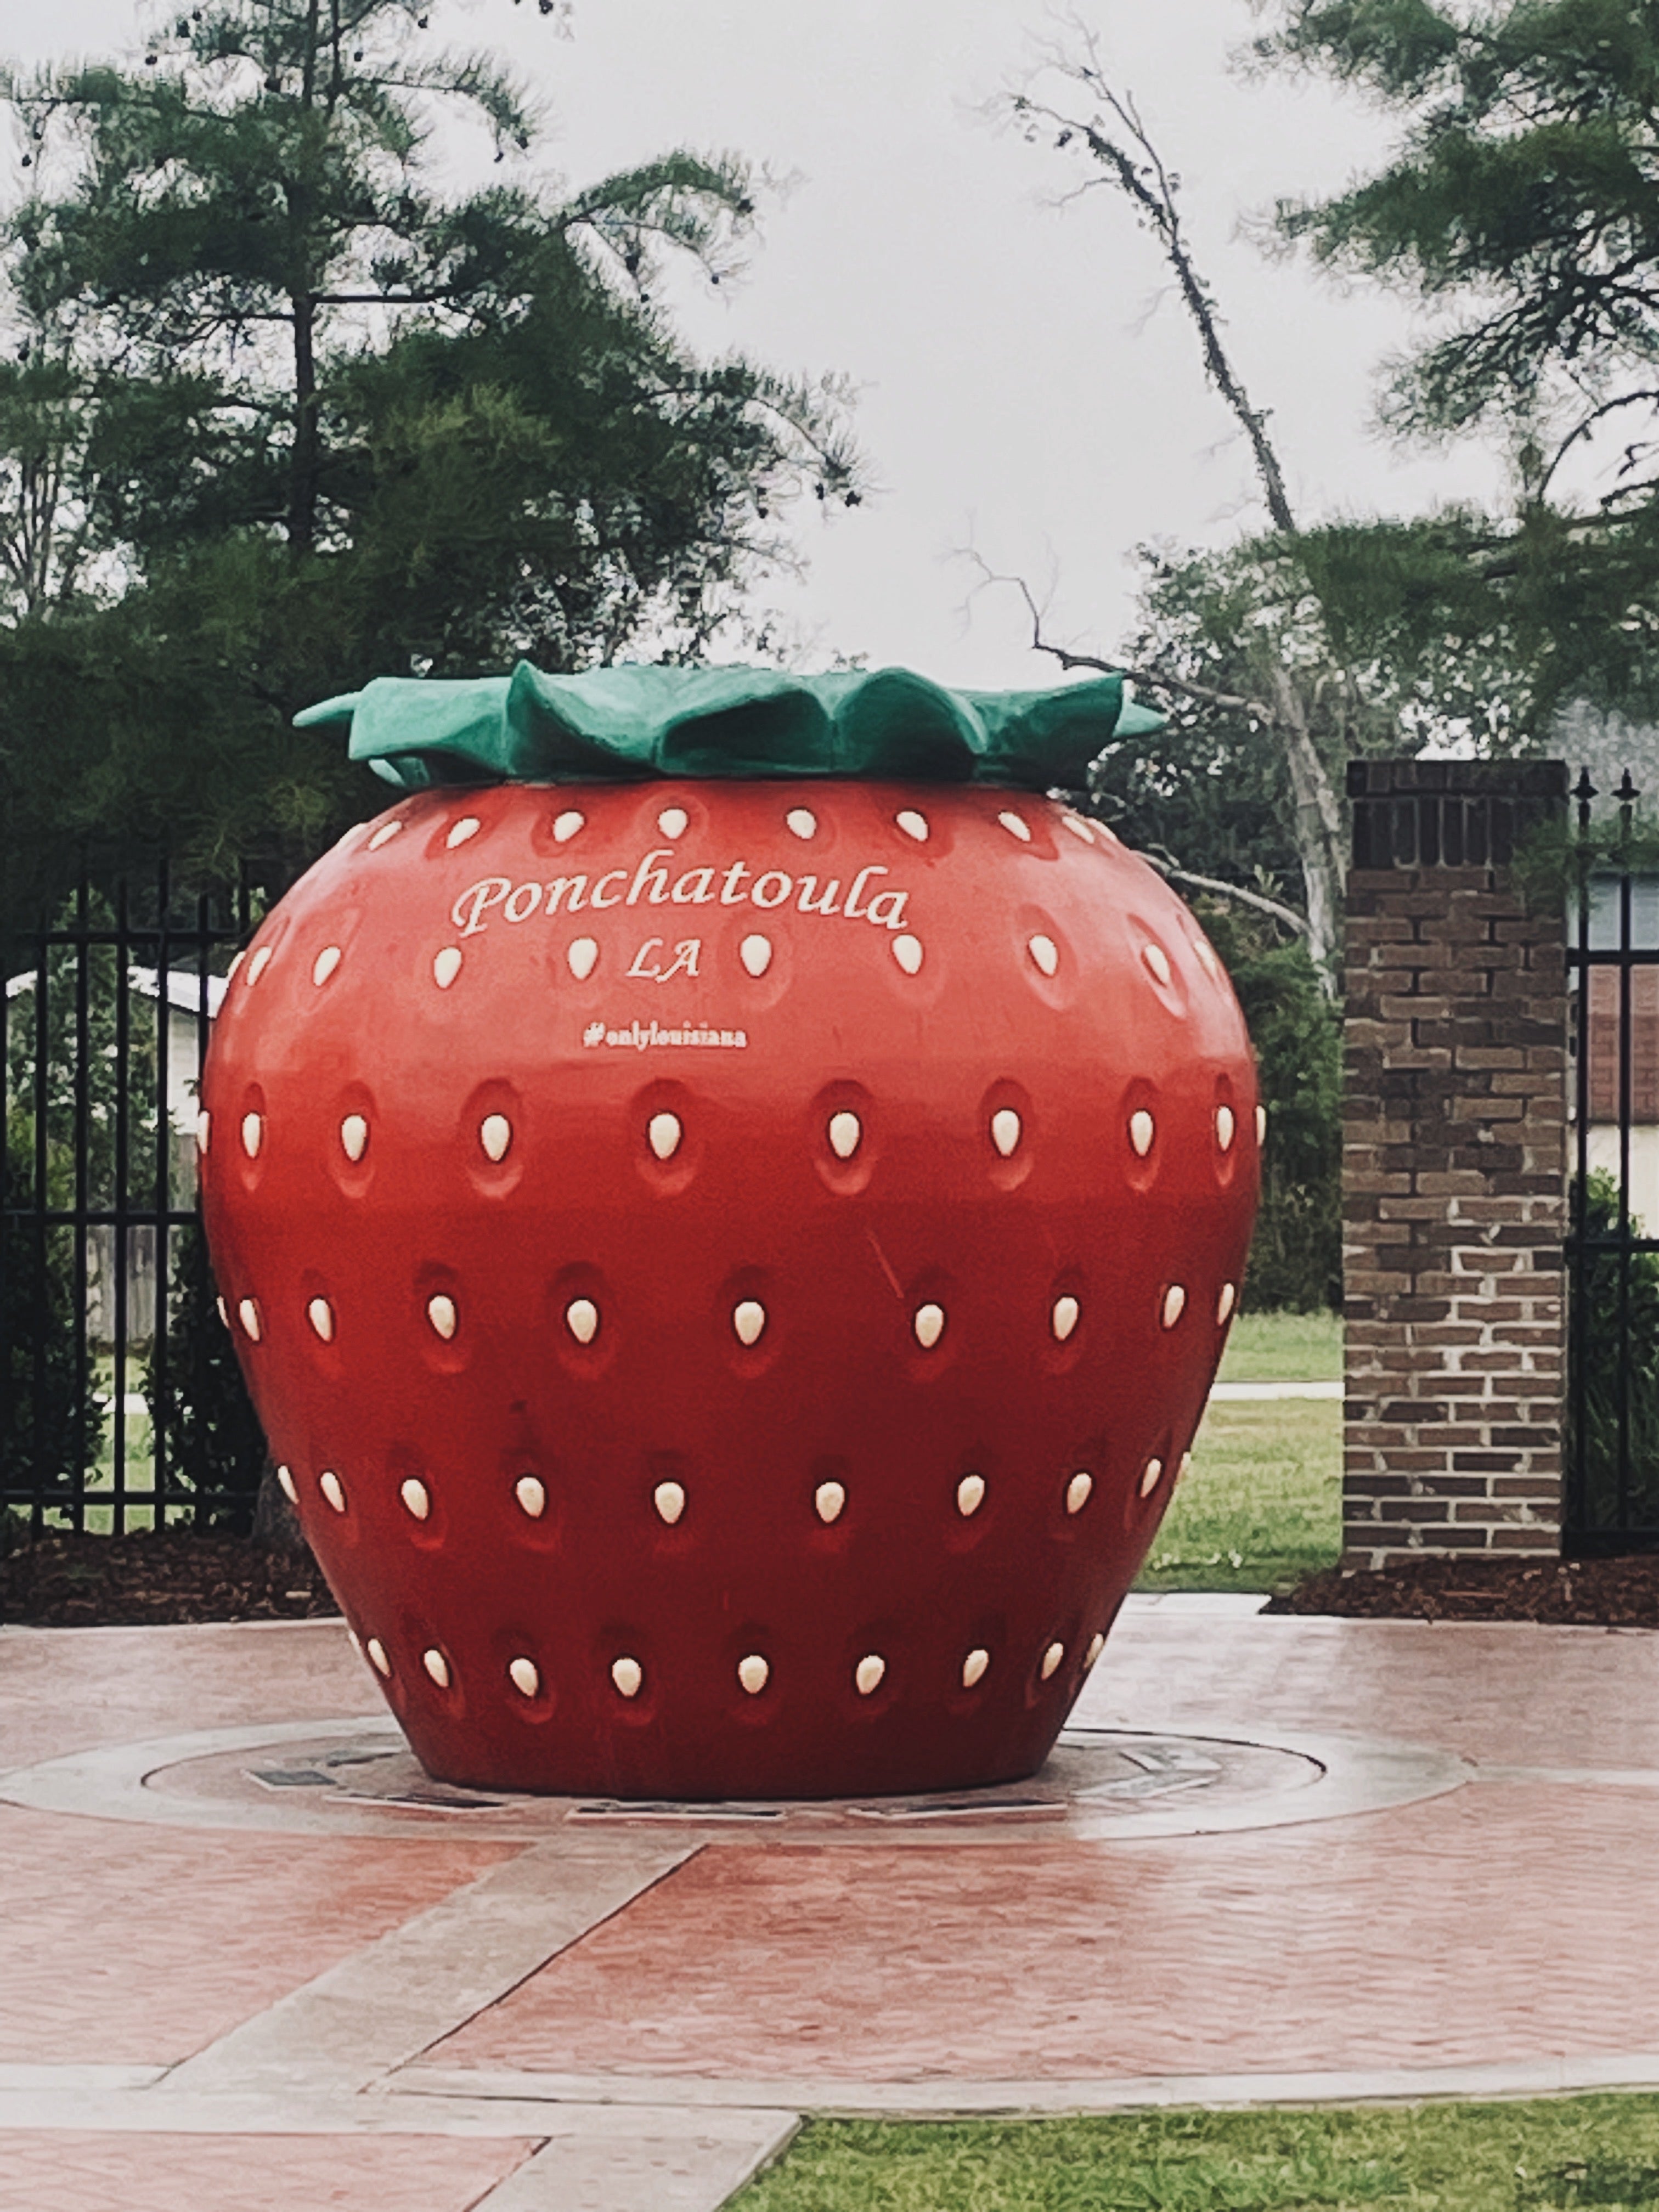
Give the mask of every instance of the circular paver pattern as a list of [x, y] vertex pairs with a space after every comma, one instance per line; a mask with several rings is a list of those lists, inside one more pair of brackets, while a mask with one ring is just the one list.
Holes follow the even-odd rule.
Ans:
[[1416, 1802], [1459, 1788], [1474, 1771], [1456, 1755], [1429, 1747], [1337, 1735], [1254, 1730], [1199, 1735], [1068, 1727], [1042, 1770], [1028, 1781], [952, 1794], [811, 1802], [680, 1803], [497, 1793], [434, 1782], [418, 1765], [394, 1724], [381, 1717], [203, 1731], [73, 1755], [14, 1771], [0, 1782], [0, 1798], [43, 1809], [167, 1825], [335, 1834], [536, 1840], [570, 1831], [676, 1831], [704, 1844], [774, 1835], [793, 1843], [1006, 1840], [1018, 1832], [1105, 1843], [1297, 1825]]

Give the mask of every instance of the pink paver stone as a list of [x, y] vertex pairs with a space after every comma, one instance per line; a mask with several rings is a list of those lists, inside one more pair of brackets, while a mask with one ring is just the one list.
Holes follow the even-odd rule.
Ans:
[[525, 2141], [418, 2136], [244, 2136], [18, 2131], [0, 2136], [0, 2204], [23, 2212], [465, 2212], [526, 2159], [535, 2146]]
[[0, 1651], [0, 1771], [81, 1750], [183, 1731], [368, 1711], [374, 1706], [342, 1622], [326, 1620], [301, 1624], [240, 1624], [87, 1630], [7, 1628]]
[[397, 1844], [176, 1830], [48, 1814], [0, 1805], [0, 1954], [4, 1956], [0, 2062], [167, 2063], [184, 2057], [513, 1855], [512, 1846], [417, 1840]]
[[[928, 2076], [1007, 2080], [1448, 2065], [1659, 2048], [1659, 1987], [1642, 1947], [1630, 1942], [1631, 1917], [1659, 1911], [1659, 1803], [1637, 1790], [1489, 1786], [1370, 1816], [1278, 1830], [1107, 1848], [1035, 1839], [970, 1850], [785, 1847], [707, 1850], [434, 2051], [437, 2065], [556, 2072], [905, 2081]], [[1571, 1866], [1595, 1869], [1594, 1881], [1562, 1879]]]

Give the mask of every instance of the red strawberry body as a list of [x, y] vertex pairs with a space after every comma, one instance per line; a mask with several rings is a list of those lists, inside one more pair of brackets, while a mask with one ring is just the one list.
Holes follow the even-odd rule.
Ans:
[[1196, 923], [1157, 876], [1103, 832], [1040, 798], [966, 786], [704, 781], [424, 793], [350, 834], [262, 926], [228, 992], [204, 1083], [205, 1209], [217, 1273], [252, 1391], [312, 1544], [416, 1751], [434, 1775], [482, 1785], [655, 1796], [805, 1796], [962, 1786], [1029, 1773], [1048, 1750], [1155, 1530], [1204, 1405], [1245, 1261], [1259, 1171], [1255, 1073], [1237, 1004]]

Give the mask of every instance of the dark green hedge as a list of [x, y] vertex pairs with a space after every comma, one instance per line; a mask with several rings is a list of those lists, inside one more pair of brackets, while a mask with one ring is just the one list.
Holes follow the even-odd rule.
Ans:
[[1273, 922], [1239, 906], [1216, 901], [1201, 904], [1201, 919], [1229, 972], [1251, 1032], [1268, 1120], [1261, 1206], [1242, 1298], [1246, 1310], [1341, 1309], [1341, 1015], [1325, 998], [1302, 940], [1286, 943]]

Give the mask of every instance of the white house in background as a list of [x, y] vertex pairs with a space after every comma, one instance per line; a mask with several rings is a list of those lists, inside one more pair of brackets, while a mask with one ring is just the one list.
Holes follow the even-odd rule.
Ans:
[[[166, 1085], [168, 1119], [176, 1132], [193, 1137], [197, 1119], [199, 1061], [228, 988], [225, 978], [173, 969], [166, 975], [167, 1046]], [[133, 994], [153, 1003], [160, 997], [157, 970], [134, 964], [128, 969], [129, 986]]]
[[[178, 1164], [173, 1177], [174, 1191], [191, 1189], [194, 1170], [199, 1064], [227, 988], [225, 979], [190, 971], [168, 971], [163, 979], [154, 968], [134, 964], [126, 970], [130, 1001], [129, 1018], [136, 1040], [155, 1040], [155, 1013], [165, 993], [165, 1106]], [[127, 1310], [129, 1340], [142, 1344], [154, 1333], [156, 1269], [155, 1228], [136, 1218], [127, 1231]], [[106, 1346], [114, 1337], [115, 1231], [108, 1225], [84, 1229], [87, 1243], [89, 1331], [94, 1343]], [[21, 1001], [33, 999], [37, 973], [32, 970], [7, 979], [5, 988], [15, 1023]], [[133, 1192], [135, 1213], [149, 1202], [151, 1193]], [[27, 1106], [27, 1097], [12, 1101], [7, 1103]]]
[[[197, 1095], [200, 1057], [226, 993], [227, 984], [223, 977], [173, 970], [166, 975], [167, 1021], [166, 1102], [169, 1122], [179, 1134], [193, 1136], [198, 1109]], [[161, 981], [156, 969], [133, 963], [127, 972], [129, 994], [154, 1006], [161, 995]], [[14, 1004], [33, 996], [37, 975], [33, 969], [7, 979], [6, 999]], [[153, 1036], [153, 1014], [140, 1017]]]

